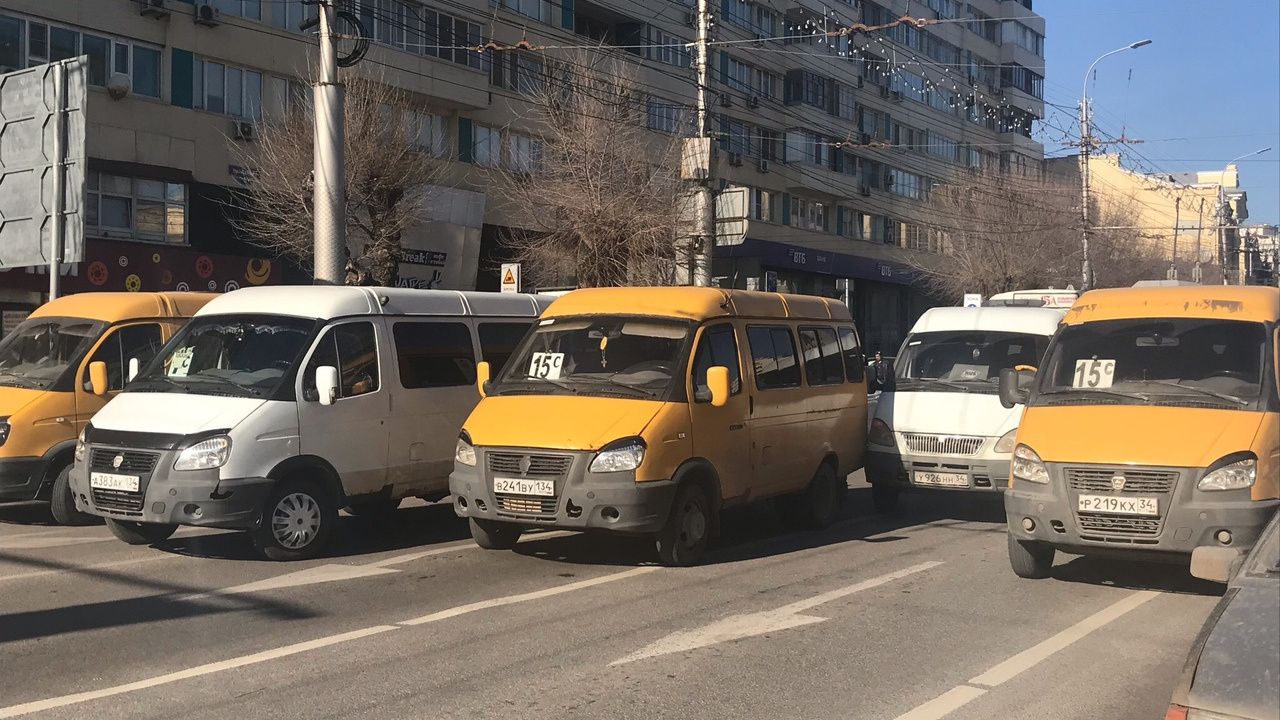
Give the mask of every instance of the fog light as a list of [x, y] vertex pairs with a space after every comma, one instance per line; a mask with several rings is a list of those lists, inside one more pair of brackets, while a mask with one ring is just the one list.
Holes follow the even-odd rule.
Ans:
[[1223, 545], [1229, 545], [1232, 541], [1232, 535], [1229, 531], [1224, 529], [1217, 532], [1215, 538]]
[[465, 511], [468, 507], [468, 503], [467, 499], [463, 496], [457, 496], [456, 501], [458, 508]]
[[1034, 531], [1036, 524], [1033, 519], [1028, 517], [1023, 519], [1021, 524], [1023, 529], [1028, 532]]
[[616, 522], [620, 516], [618, 510], [613, 507], [606, 507], [602, 509], [601, 514], [604, 519], [610, 522]]
[[484, 501], [478, 498], [475, 502], [478, 511], [484, 512], [488, 509]]
[[194, 519], [198, 519], [202, 518], [203, 514], [203, 508], [197, 505], [188, 505], [187, 509], [187, 513]]

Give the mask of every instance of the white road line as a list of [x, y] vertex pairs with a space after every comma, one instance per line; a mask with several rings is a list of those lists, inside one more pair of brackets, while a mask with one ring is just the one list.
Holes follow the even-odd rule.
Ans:
[[164, 553], [160, 553], [144, 557], [85, 566], [60, 569], [50, 569], [0, 576], [0, 582], [11, 581], [50, 575], [65, 574], [72, 575], [80, 573], [88, 573], [96, 571], [180, 557], [179, 555]]
[[207, 664], [127, 684], [0, 708], [0, 719], [16, 717], [35, 712], [45, 711], [145, 689], [281, 658], [398, 629], [392, 625], [382, 625], [329, 636], [227, 660]]
[[0, 539], [0, 550], [18, 550], [41, 549], [114, 541], [115, 537], [71, 536], [58, 536], [23, 534]]
[[251, 583], [180, 596], [175, 599], [179, 601], [191, 601], [231, 595], [262, 592], [339, 581], [358, 579], [400, 572], [394, 569], [364, 565], [327, 564], [313, 567], [291, 573], [287, 573]]
[[426, 557], [451, 553], [459, 551], [479, 548], [472, 542], [468, 541], [464, 543], [435, 548], [430, 550], [395, 556], [363, 565], [362, 567], [382, 568], [410, 562]]
[[1156, 597], [1159, 593], [1152, 591], [1138, 591], [1092, 615], [1064, 630], [992, 667], [985, 672], [900, 716], [894, 720], [936, 720], [1031, 668], [1088, 635]]

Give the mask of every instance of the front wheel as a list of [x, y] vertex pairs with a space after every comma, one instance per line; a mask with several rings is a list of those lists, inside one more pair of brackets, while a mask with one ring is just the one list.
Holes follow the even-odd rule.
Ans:
[[316, 483], [296, 480], [279, 483], [272, 494], [259, 527], [253, 534], [254, 545], [260, 554], [270, 560], [297, 560], [315, 557], [321, 552], [331, 536], [337, 523], [337, 502], [326, 488]]
[[132, 545], [149, 545], [161, 542], [171, 537], [178, 528], [177, 524], [170, 524], [148, 523], [107, 519], [106, 523], [112, 534], [125, 543]]
[[50, 503], [51, 514], [60, 525], [69, 526], [80, 526], [92, 524], [98, 519], [94, 516], [81, 511], [76, 507], [73, 493], [69, 484], [69, 473], [72, 467], [68, 465], [59, 472], [54, 481]]
[[515, 547], [522, 533], [522, 528], [518, 525], [482, 519], [470, 518], [469, 523], [470, 531], [475, 542], [481, 548], [491, 550], [509, 550]]
[[1029, 579], [1042, 579], [1050, 577], [1056, 550], [1052, 545], [1036, 541], [1026, 541], [1018, 540], [1011, 532], [1007, 535], [1008, 553], [1011, 567], [1018, 577]]
[[678, 494], [663, 528], [656, 535], [655, 540], [660, 561], [664, 566], [681, 567], [694, 565], [701, 559], [708, 542], [710, 519], [710, 503], [705, 491], [699, 485], [686, 485]]

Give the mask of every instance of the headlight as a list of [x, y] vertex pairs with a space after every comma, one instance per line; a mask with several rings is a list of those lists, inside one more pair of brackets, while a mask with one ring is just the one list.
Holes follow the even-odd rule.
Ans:
[[872, 444], [892, 447], [896, 444], [892, 430], [886, 422], [876, 417], [873, 421], [869, 430], [868, 441]]
[[79, 434], [74, 451], [74, 461], [76, 464], [80, 464], [84, 462], [85, 438], [87, 430], [87, 426]]
[[458, 437], [455, 449], [455, 460], [462, 465], [474, 467], [477, 461], [474, 447], [470, 442], [468, 436], [464, 433]]
[[0, 417], [0, 446], [4, 445], [10, 433], [11, 427], [8, 421], [8, 416], [4, 417]]
[[1017, 432], [1017, 428], [1014, 428], [999, 438], [992, 451], [1000, 454], [1009, 453], [1013, 450]]
[[1251, 487], [1255, 482], [1257, 471], [1257, 459], [1250, 458], [1231, 463], [1206, 474], [1199, 482], [1197, 486], [1199, 490], [1216, 491], [1243, 489]]
[[634, 437], [616, 441], [607, 445], [595, 456], [589, 467], [589, 471], [595, 473], [605, 473], [631, 471], [636, 470], [643, 461], [645, 450], [645, 443], [640, 437]]
[[1036, 452], [1026, 445], [1018, 444], [1014, 450], [1011, 465], [1012, 475], [1017, 479], [1040, 484], [1047, 484], [1049, 480], [1047, 468]]
[[217, 436], [200, 442], [183, 450], [172, 468], [177, 471], [211, 469], [220, 467], [225, 464], [229, 456], [231, 440], [228, 436]]

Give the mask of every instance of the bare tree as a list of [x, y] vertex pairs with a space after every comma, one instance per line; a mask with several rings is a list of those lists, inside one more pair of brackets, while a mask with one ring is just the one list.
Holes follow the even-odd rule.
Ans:
[[[402, 234], [413, 225], [429, 220], [426, 202], [431, 186], [436, 185], [446, 169], [443, 163], [420, 144], [416, 109], [404, 92], [373, 77], [345, 76], [345, 145], [347, 265], [347, 284], [393, 286], [397, 283]], [[232, 224], [252, 242], [283, 256], [295, 257], [305, 268], [312, 264], [314, 251], [312, 188], [314, 108], [307, 97], [298, 97], [284, 116], [260, 123], [255, 142], [246, 144], [237, 152], [247, 172], [240, 212], [233, 217]]]
[[531, 158], [507, 151], [495, 171], [497, 181], [510, 190], [506, 195], [512, 214], [522, 220], [524, 227], [514, 231], [508, 243], [532, 282], [545, 285], [608, 286], [669, 284], [674, 281], [677, 246], [683, 226], [682, 211], [688, 201], [678, 173], [682, 141], [677, 135], [652, 132], [645, 127], [645, 95], [640, 92], [633, 65], [585, 52], [566, 62], [551, 65], [541, 81], [522, 86], [531, 106], [527, 119], [542, 137]]

